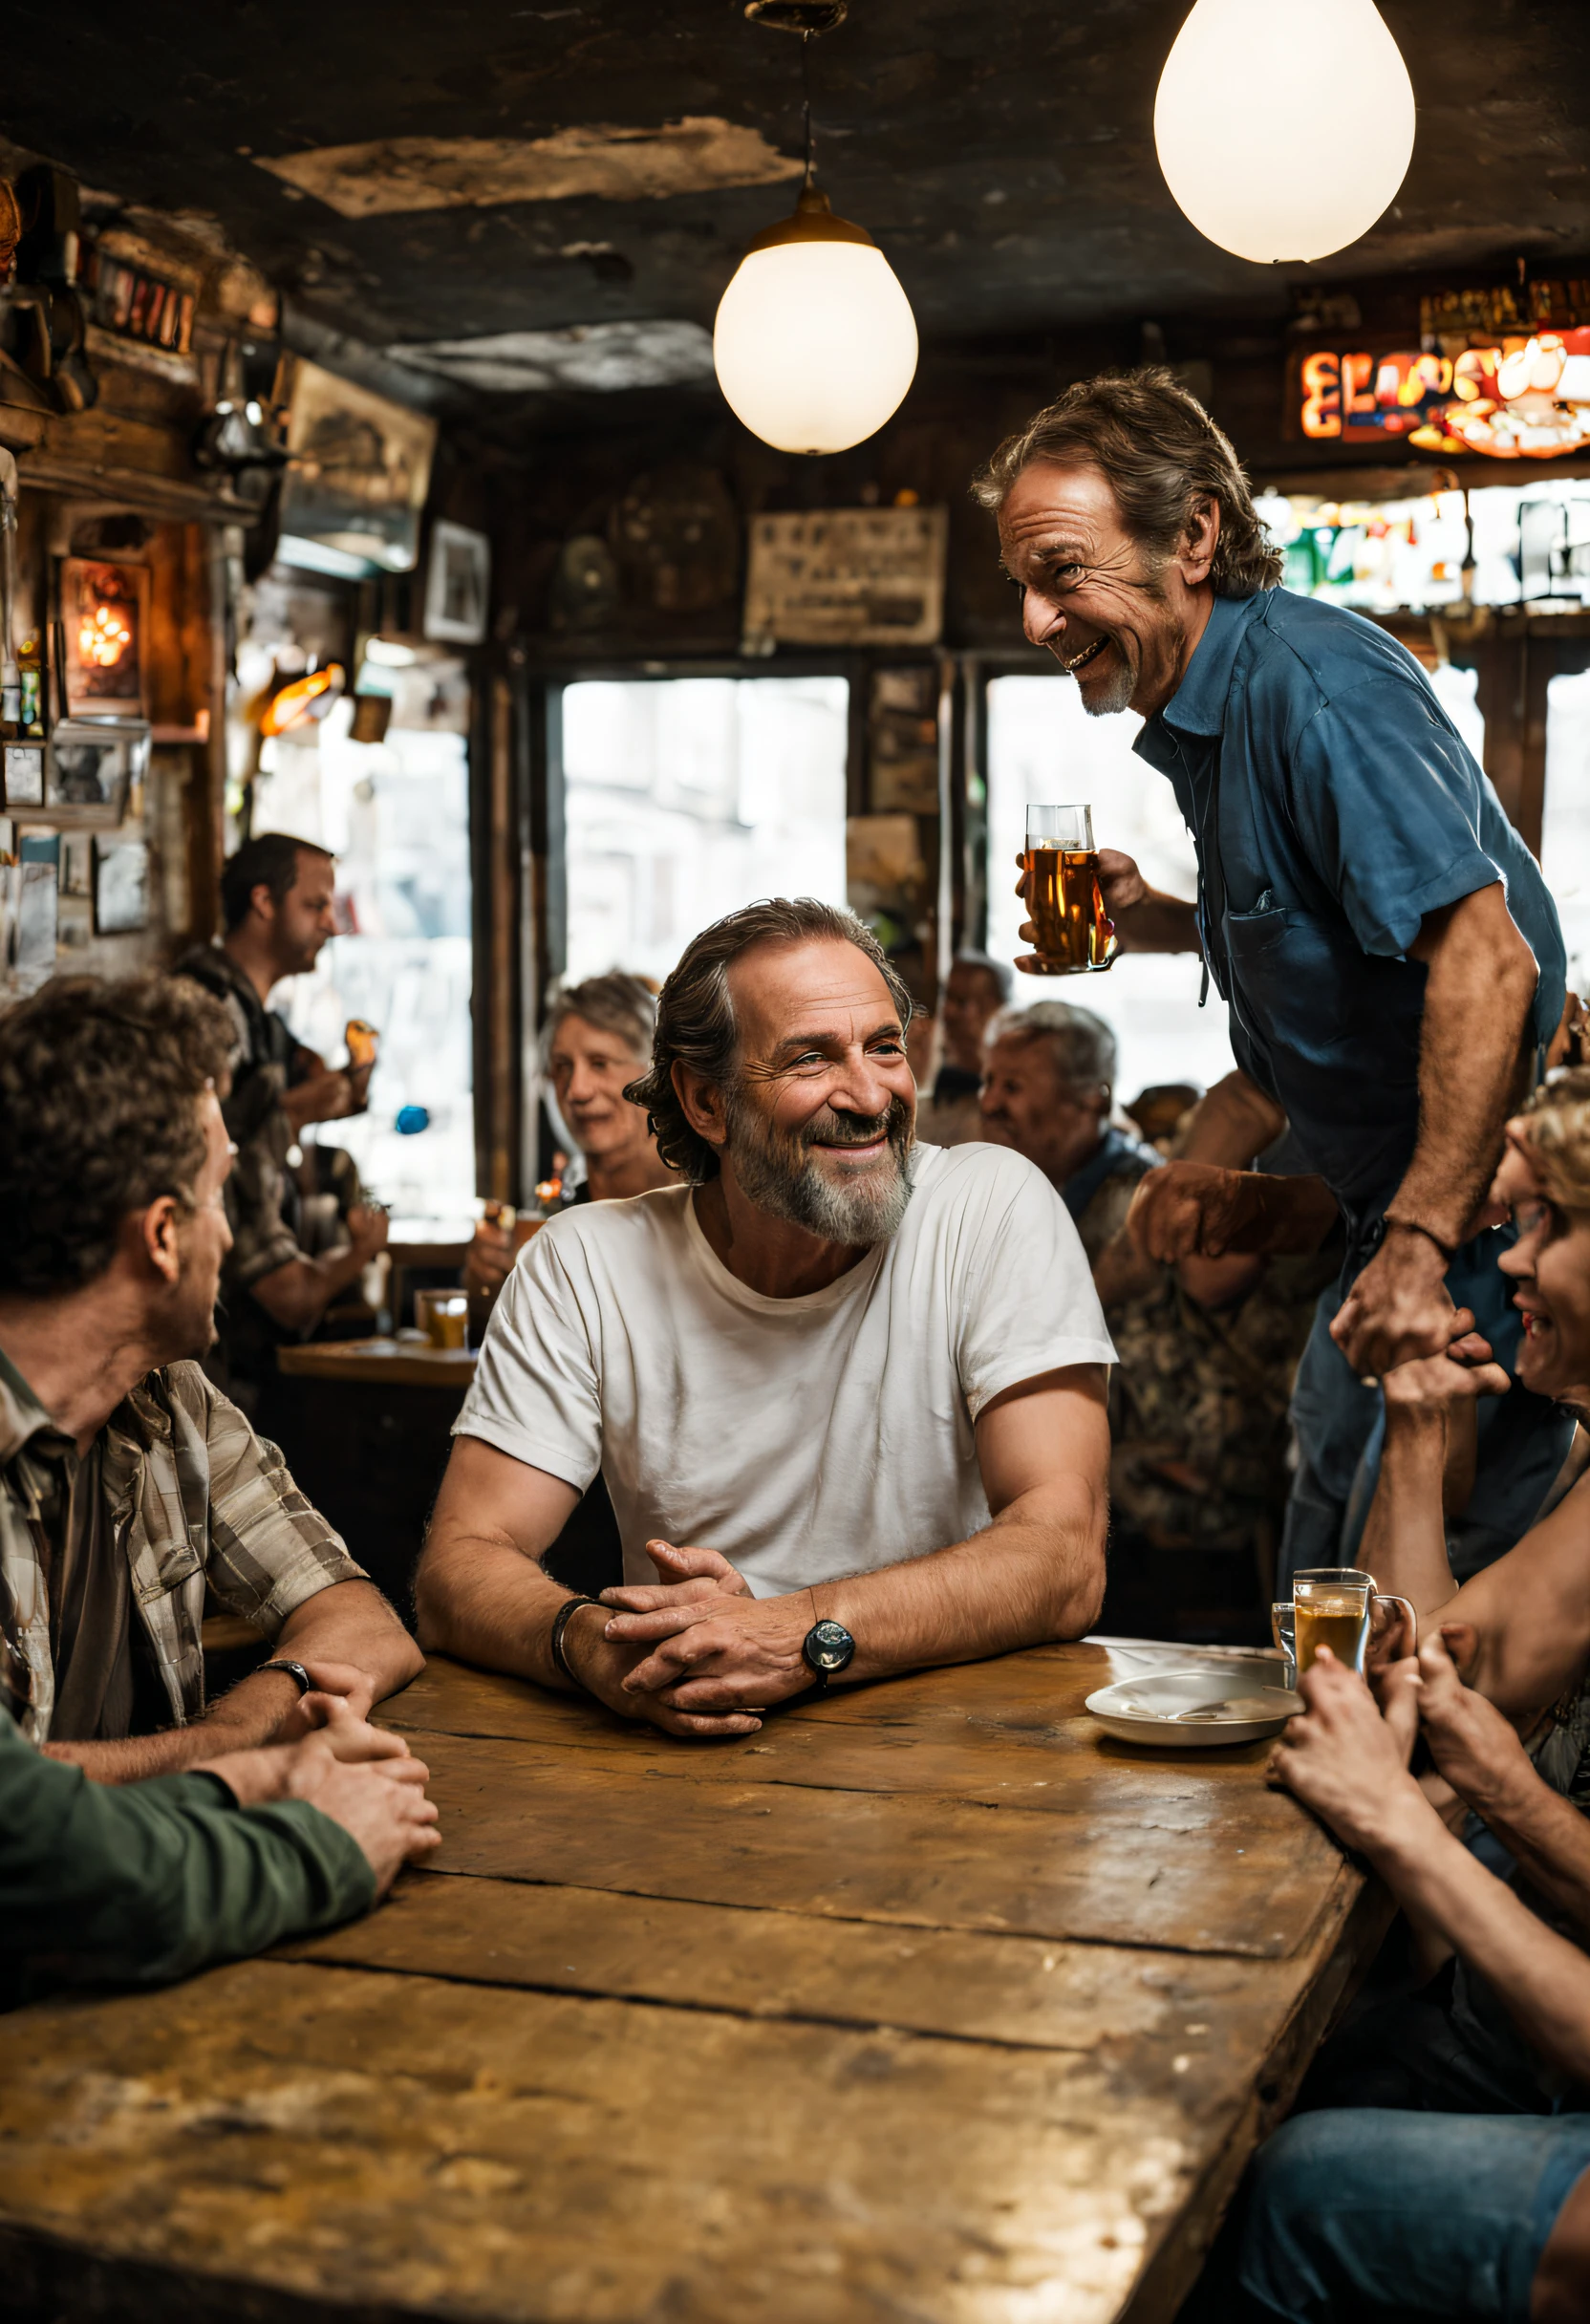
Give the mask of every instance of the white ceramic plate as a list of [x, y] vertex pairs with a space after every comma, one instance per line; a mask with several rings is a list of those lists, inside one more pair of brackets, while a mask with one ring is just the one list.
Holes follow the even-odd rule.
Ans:
[[1233, 1690], [1233, 1674], [1208, 1668], [1202, 1669], [1150, 1673], [1119, 1681], [1087, 1696], [1085, 1707], [1113, 1736], [1129, 1741], [1182, 1748], [1197, 1748], [1252, 1742], [1277, 1733], [1302, 1706], [1298, 1694], [1275, 1686]]

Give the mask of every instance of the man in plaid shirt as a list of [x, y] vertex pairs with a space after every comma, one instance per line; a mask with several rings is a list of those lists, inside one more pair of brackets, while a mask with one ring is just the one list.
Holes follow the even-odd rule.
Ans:
[[[418, 1649], [332, 1528], [296, 1491], [279, 1454], [205, 1378], [197, 1362], [210, 1344], [221, 1266], [231, 1242], [222, 1193], [232, 1156], [218, 1101], [231, 1033], [221, 1005], [185, 980], [57, 979], [0, 1019], [0, 1701], [32, 1741], [104, 1781], [131, 1781], [308, 1731], [319, 1712], [308, 1694], [341, 1697], [358, 1716], [422, 1668]], [[207, 1583], [223, 1605], [258, 1626], [279, 1658], [207, 1708], [200, 1631]]]

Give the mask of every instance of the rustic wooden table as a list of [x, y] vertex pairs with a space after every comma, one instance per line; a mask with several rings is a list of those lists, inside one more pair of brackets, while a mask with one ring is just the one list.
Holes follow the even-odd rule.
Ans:
[[438, 1387], [456, 1391], [461, 1399], [474, 1376], [476, 1352], [463, 1348], [440, 1348], [424, 1341], [374, 1337], [360, 1340], [284, 1345], [277, 1350], [279, 1369], [288, 1377], [395, 1387]]
[[[1090, 1689], [1141, 1665], [1118, 1646], [1081, 1644], [913, 1676], [775, 1717], [752, 1739], [700, 1746], [619, 1724], [591, 1705], [437, 1661], [386, 1712], [430, 1765], [446, 1838], [441, 1855], [364, 1923], [160, 1994], [42, 2005], [11, 2019], [0, 2094], [0, 2277], [10, 2316], [221, 2324], [440, 2316], [543, 2324], [1102, 2324], [1172, 2317], [1249, 2152], [1290, 2098], [1328, 2017], [1383, 1930], [1386, 1906], [1294, 1802], [1263, 1786], [1264, 1749], [1151, 1753], [1105, 1739], [1082, 1707]], [[1198, 1656], [1159, 1647], [1143, 1655], [1182, 1668]]]

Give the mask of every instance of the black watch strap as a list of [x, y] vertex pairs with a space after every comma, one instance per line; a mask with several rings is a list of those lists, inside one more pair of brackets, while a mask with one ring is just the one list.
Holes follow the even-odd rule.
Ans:
[[314, 1682], [307, 1669], [299, 1661], [279, 1657], [258, 1667], [259, 1672], [279, 1671], [291, 1676], [298, 1684], [301, 1698], [314, 1689]]
[[577, 1595], [568, 1598], [560, 1607], [553, 1621], [550, 1637], [550, 1655], [555, 1668], [580, 1691], [590, 1691], [569, 1663], [565, 1649], [565, 1632], [571, 1616], [583, 1606], [600, 1605], [601, 1602], [590, 1596]]

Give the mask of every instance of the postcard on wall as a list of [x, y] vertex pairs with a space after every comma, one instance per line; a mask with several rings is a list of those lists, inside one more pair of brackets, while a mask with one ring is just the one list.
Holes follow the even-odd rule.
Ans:
[[0, 786], [0, 800], [9, 809], [43, 807], [45, 746], [42, 742], [6, 743], [3, 755], [3, 783]]
[[943, 624], [948, 513], [942, 506], [780, 513], [753, 518], [742, 629], [745, 648], [763, 652], [775, 644], [921, 646], [937, 642]]
[[61, 635], [68, 713], [140, 717], [145, 714], [149, 572], [140, 566], [68, 557], [60, 566]]
[[107, 842], [97, 837], [94, 842], [94, 926], [96, 935], [106, 936], [133, 933], [146, 929], [148, 922], [149, 850], [144, 841]]

